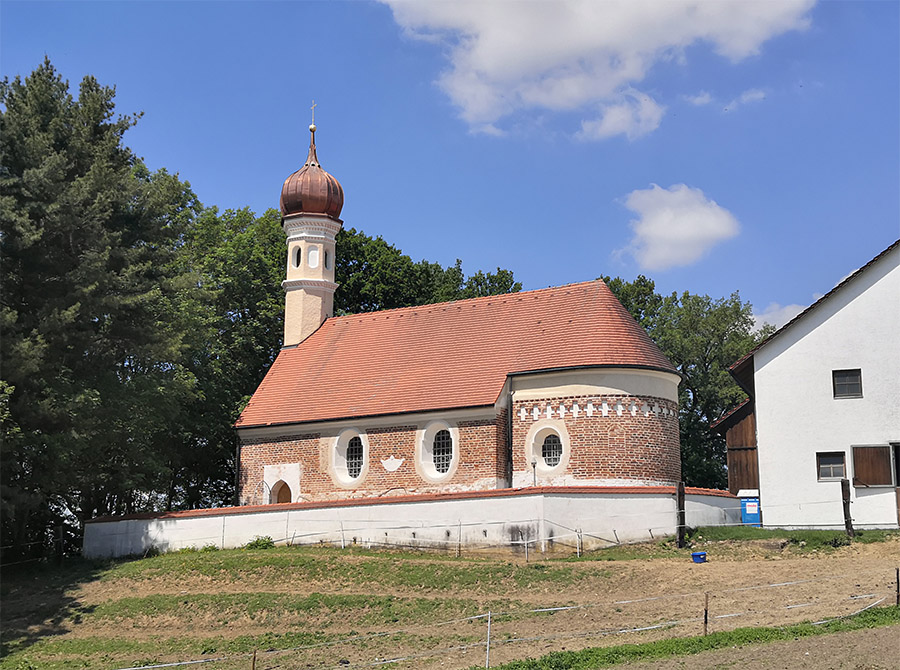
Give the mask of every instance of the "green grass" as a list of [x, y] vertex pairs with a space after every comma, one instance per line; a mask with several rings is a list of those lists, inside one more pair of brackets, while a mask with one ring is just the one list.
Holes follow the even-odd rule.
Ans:
[[264, 550], [222, 550], [214, 552], [175, 552], [137, 560], [117, 563], [102, 572], [101, 579], [108, 580], [124, 579], [141, 580], [157, 577], [174, 578], [200, 576], [223, 582], [239, 581], [250, 575], [263, 581], [269, 574], [274, 580], [287, 569], [298, 579], [344, 587], [358, 586], [368, 588], [374, 585], [411, 587], [432, 591], [448, 591], [460, 587], [478, 587], [492, 588], [503, 586], [526, 588], [540, 584], [566, 586], [590, 577], [595, 578], [603, 573], [594, 572], [589, 575], [568, 565], [546, 562], [526, 564], [484, 559], [442, 557], [431, 554], [358, 549], [339, 549], [327, 547], [278, 547]]
[[531, 659], [495, 666], [500, 670], [591, 670], [623, 663], [691, 655], [705, 651], [752, 644], [760, 644], [845, 631], [850, 631], [896, 624], [900, 623], [900, 606], [873, 608], [853, 617], [838, 619], [822, 625], [807, 623], [778, 627], [766, 627], [744, 628], [702, 636], [670, 639], [638, 644], [630, 644], [586, 649], [572, 652], [554, 652], [538, 659]]
[[741, 526], [732, 527], [701, 527], [690, 533], [687, 539], [692, 543], [703, 541], [740, 541], [766, 539], [777, 539], [784, 540], [790, 545], [807, 550], [826, 550], [855, 543], [869, 543], [886, 541], [895, 538], [900, 538], [900, 531], [892, 530], [858, 530], [851, 541], [843, 530], [793, 530], [769, 529]]
[[403, 624], [424, 620], [437, 620], [476, 615], [486, 609], [501, 610], [512, 609], [516, 604], [509, 600], [498, 600], [485, 603], [469, 599], [431, 598], [407, 598], [391, 596], [325, 594], [317, 593], [301, 596], [285, 593], [254, 592], [250, 593], [191, 594], [173, 595], [156, 594], [144, 597], [132, 597], [122, 598], [79, 609], [72, 616], [76, 623], [88, 623], [98, 620], [121, 620], [144, 617], [175, 616], [186, 623], [197, 617], [213, 616], [223, 625], [241, 618], [248, 617], [259, 622], [270, 620], [277, 622], [287, 615], [296, 615], [306, 618], [315, 617], [320, 624], [326, 622], [333, 624], [352, 618], [354, 623], [370, 625]]
[[19, 650], [15, 644], [8, 645], [4, 650], [4, 658], [0, 662], [0, 670], [22, 670], [36, 668], [51, 670], [85, 667], [118, 667], [122, 665], [140, 665], [158, 663], [163, 658], [174, 655], [184, 658], [248, 653], [260, 649], [281, 649], [318, 644], [346, 637], [345, 635], [330, 635], [320, 632], [288, 632], [257, 635], [246, 635], [229, 638], [222, 636], [199, 638], [195, 636], [169, 637], [135, 640], [116, 637], [90, 637], [62, 639], [45, 638], [32, 645], [26, 650]]

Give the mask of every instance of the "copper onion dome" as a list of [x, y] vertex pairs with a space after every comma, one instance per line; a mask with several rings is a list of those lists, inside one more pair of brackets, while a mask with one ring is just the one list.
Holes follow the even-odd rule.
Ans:
[[323, 169], [317, 160], [315, 141], [316, 125], [310, 125], [311, 138], [309, 152], [304, 166], [289, 176], [283, 184], [280, 201], [280, 208], [283, 217], [304, 213], [309, 214], [323, 214], [336, 219], [340, 214], [343, 204], [343, 190], [337, 179]]

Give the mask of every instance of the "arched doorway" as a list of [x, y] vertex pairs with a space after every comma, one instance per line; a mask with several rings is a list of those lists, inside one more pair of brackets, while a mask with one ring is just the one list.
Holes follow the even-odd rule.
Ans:
[[274, 504], [281, 503], [288, 503], [292, 502], [292, 493], [290, 488], [283, 480], [279, 480], [271, 489], [270, 499], [270, 503]]

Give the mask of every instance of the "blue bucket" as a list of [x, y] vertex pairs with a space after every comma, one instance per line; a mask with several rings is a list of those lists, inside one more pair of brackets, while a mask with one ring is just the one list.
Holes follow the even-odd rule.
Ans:
[[691, 556], [694, 563], [705, 563], [707, 560], [707, 552], [692, 552]]

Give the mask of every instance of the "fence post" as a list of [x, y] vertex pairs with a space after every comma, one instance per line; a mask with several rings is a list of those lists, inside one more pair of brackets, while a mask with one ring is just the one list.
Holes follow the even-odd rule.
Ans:
[[685, 489], [684, 482], [680, 481], [677, 486], [676, 493], [677, 515], [677, 548], [684, 548], [685, 544]]
[[492, 615], [490, 610], [487, 617], [488, 621], [487, 633], [486, 648], [486, 653], [485, 668], [490, 668], [490, 653], [491, 631]]
[[456, 552], [456, 557], [460, 559], [461, 553], [461, 519], [458, 522], [458, 532]]
[[843, 512], [845, 530], [848, 537], [852, 539], [854, 536], [854, 531], [850, 511], [850, 491], [849, 480], [844, 477], [841, 481], [841, 488]]
[[900, 566], [896, 570], [896, 605], [900, 608]]
[[704, 612], [703, 625], [703, 634], [705, 637], [708, 633], [709, 602], [709, 592], [706, 592], [705, 595]]
[[582, 532], [580, 528], [576, 530], [576, 551], [577, 557], [581, 557], [583, 550], [583, 545]]

